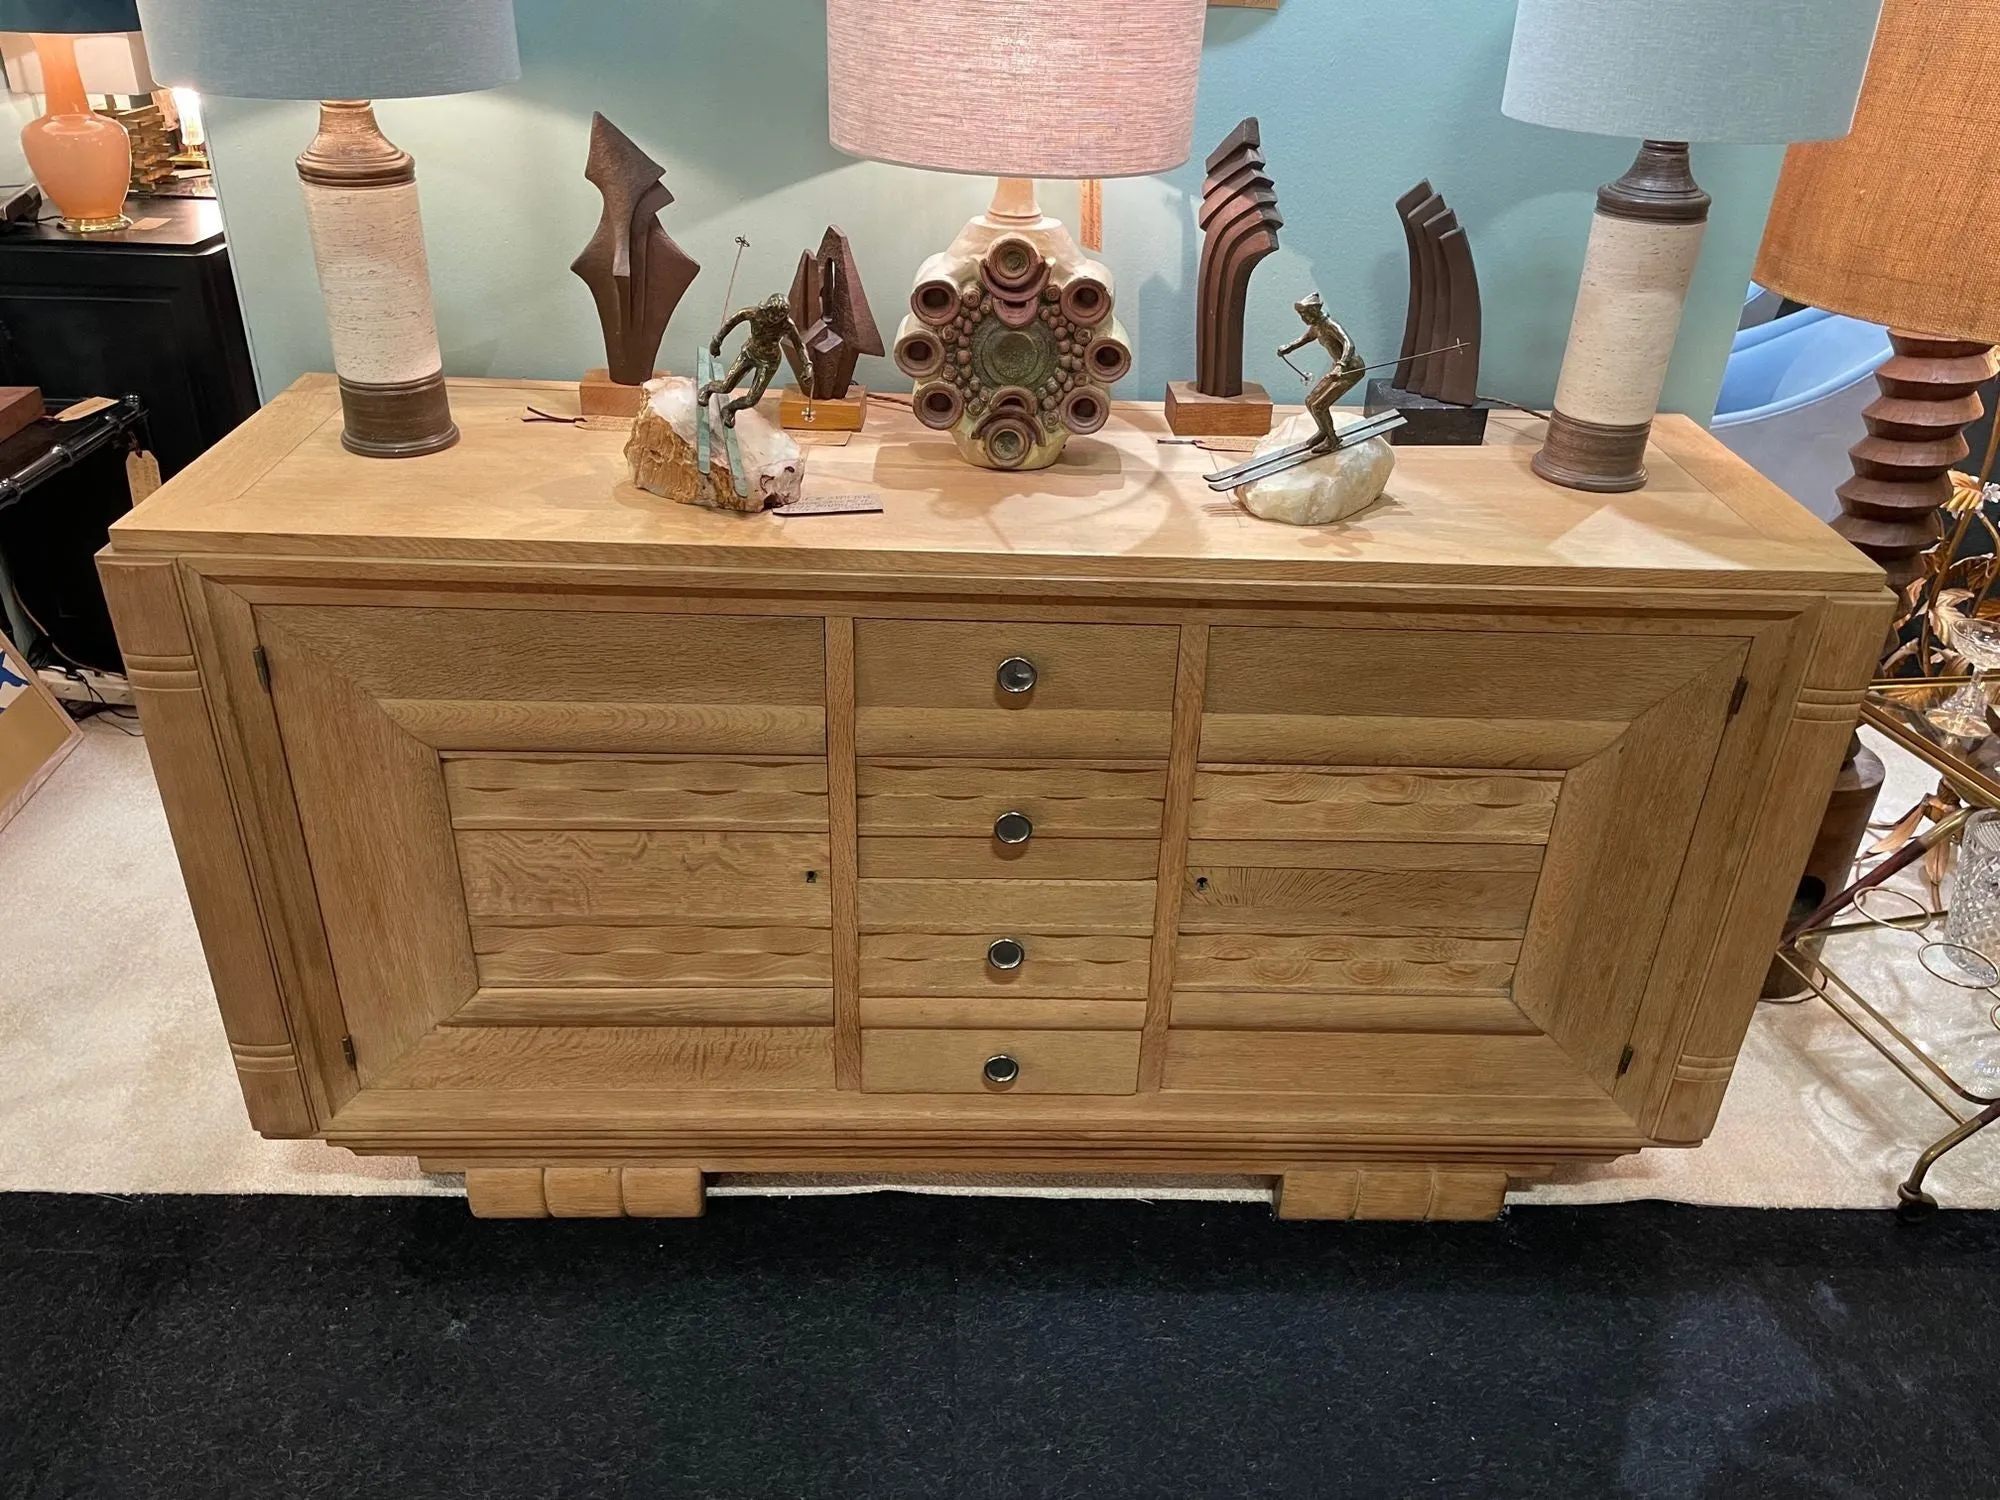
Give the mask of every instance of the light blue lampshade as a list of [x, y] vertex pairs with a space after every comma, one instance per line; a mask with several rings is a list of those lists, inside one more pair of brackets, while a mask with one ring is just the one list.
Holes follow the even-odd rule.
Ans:
[[164, 82], [222, 96], [273, 99], [376, 99], [451, 94], [507, 84], [520, 76], [512, 0], [138, 0], [153, 74]]
[[1567, 130], [1656, 140], [1779, 143], [1840, 137], [1849, 132], [1883, 0], [1520, 0], [1502, 109], [1508, 117]]
[[141, 28], [134, 0], [0, 0], [0, 31], [82, 35], [87, 34], [133, 32]]

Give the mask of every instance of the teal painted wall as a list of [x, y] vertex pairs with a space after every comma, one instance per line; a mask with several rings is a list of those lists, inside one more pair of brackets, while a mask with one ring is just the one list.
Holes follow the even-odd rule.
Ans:
[[[524, 79], [494, 93], [381, 104], [383, 128], [417, 158], [446, 369], [456, 374], [571, 377], [603, 359], [590, 299], [566, 267], [595, 225], [598, 198], [581, 177], [590, 111], [600, 108], [668, 168], [668, 229], [705, 267], [669, 331], [662, 363], [681, 372], [719, 319], [735, 234], [749, 237], [736, 301], [786, 286], [798, 255], [831, 220], [850, 232], [880, 321], [892, 328], [917, 265], [984, 205], [990, 182], [850, 160], [826, 143], [824, 6], [816, 0], [517, 0]], [[1248, 371], [1282, 399], [1296, 399], [1300, 383], [1268, 352], [1297, 330], [1290, 303], [1317, 285], [1372, 359], [1395, 355], [1408, 274], [1392, 200], [1428, 175], [1469, 227], [1486, 297], [1486, 391], [1534, 405], [1553, 396], [1597, 186], [1629, 164], [1635, 144], [1511, 123], [1498, 113], [1514, 9], [1506, 0], [1285, 0], [1277, 13], [1215, 9], [1209, 21], [1195, 161], [1168, 176], [1106, 184], [1107, 250], [1137, 362], [1120, 395], [1157, 399], [1167, 379], [1190, 374], [1199, 159], [1243, 114], [1258, 114], [1287, 222], [1283, 249], [1260, 268], [1251, 293]], [[266, 394], [331, 362], [291, 160], [313, 134], [313, 106], [212, 99], [206, 110], [252, 340]], [[1694, 165], [1717, 205], [1664, 405], [1709, 416], [1782, 153], [1776, 148], [1700, 147]], [[1076, 188], [1058, 183], [1043, 188], [1050, 210], [1074, 219]], [[862, 378], [907, 387], [886, 361]]]

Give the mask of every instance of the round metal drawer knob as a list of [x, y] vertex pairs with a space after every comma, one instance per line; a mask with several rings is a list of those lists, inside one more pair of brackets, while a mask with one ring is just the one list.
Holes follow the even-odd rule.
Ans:
[[1023, 813], [1016, 811], [1008, 811], [999, 816], [994, 825], [994, 838], [1004, 845], [1023, 845], [1029, 841], [1033, 833], [1033, 822]]
[[1026, 957], [1025, 948], [1020, 941], [1010, 938], [994, 940], [987, 952], [987, 961], [992, 968], [999, 971], [1011, 971], [1020, 968]]
[[1006, 692], [1014, 694], [1023, 694], [1033, 690], [1037, 681], [1037, 670], [1032, 662], [1022, 657], [1011, 657], [1000, 664], [996, 676], [999, 687]]
[[986, 1083], [997, 1088], [1009, 1087], [1019, 1079], [1021, 1069], [1017, 1059], [1005, 1054], [990, 1057], [983, 1065], [982, 1075]]

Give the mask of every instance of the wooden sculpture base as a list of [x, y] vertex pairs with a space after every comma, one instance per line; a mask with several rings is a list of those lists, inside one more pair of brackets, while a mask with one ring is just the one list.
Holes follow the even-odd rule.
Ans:
[[780, 427], [791, 430], [851, 432], [864, 430], [867, 415], [868, 393], [865, 387], [850, 384], [843, 398], [809, 400], [797, 386], [785, 387], [781, 394]]
[[1480, 401], [1469, 405], [1443, 401], [1396, 387], [1385, 378], [1368, 382], [1364, 412], [1371, 417], [1395, 411], [1404, 416], [1406, 425], [1389, 434], [1387, 439], [1393, 446], [1476, 446], [1484, 442], [1488, 415], [1494, 403]]
[[1832, 528], [1887, 571], [1892, 588], [1903, 588], [1916, 574], [1920, 554], [1942, 539], [1945, 527], [1939, 511], [1952, 494], [1948, 471], [1970, 454], [1962, 430], [1984, 414], [1978, 387], [2000, 370], [2000, 358], [1991, 346], [1891, 331], [1894, 355], [1875, 375], [1882, 394], [1863, 411], [1868, 435], [1849, 450], [1855, 475], [1837, 489], [1843, 512]]
[[1176, 435], [1194, 437], [1262, 437], [1269, 433], [1273, 419], [1273, 402], [1263, 386], [1245, 381], [1242, 395], [1231, 397], [1210, 396], [1199, 391], [1192, 381], [1173, 381], [1167, 388], [1165, 410], [1168, 424]]
[[583, 417], [604, 417], [630, 419], [636, 416], [645, 402], [646, 394], [643, 385], [630, 385], [612, 380], [607, 369], [597, 368], [588, 371], [578, 386], [580, 412]]

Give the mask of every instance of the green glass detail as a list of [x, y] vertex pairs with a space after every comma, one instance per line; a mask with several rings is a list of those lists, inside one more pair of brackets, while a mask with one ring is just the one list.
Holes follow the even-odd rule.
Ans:
[[1010, 328], [996, 319], [989, 319], [978, 326], [972, 336], [972, 367], [975, 377], [988, 389], [1016, 386], [1035, 390], [1049, 380], [1060, 368], [1056, 336], [1048, 325], [1039, 321], [1022, 328]]

